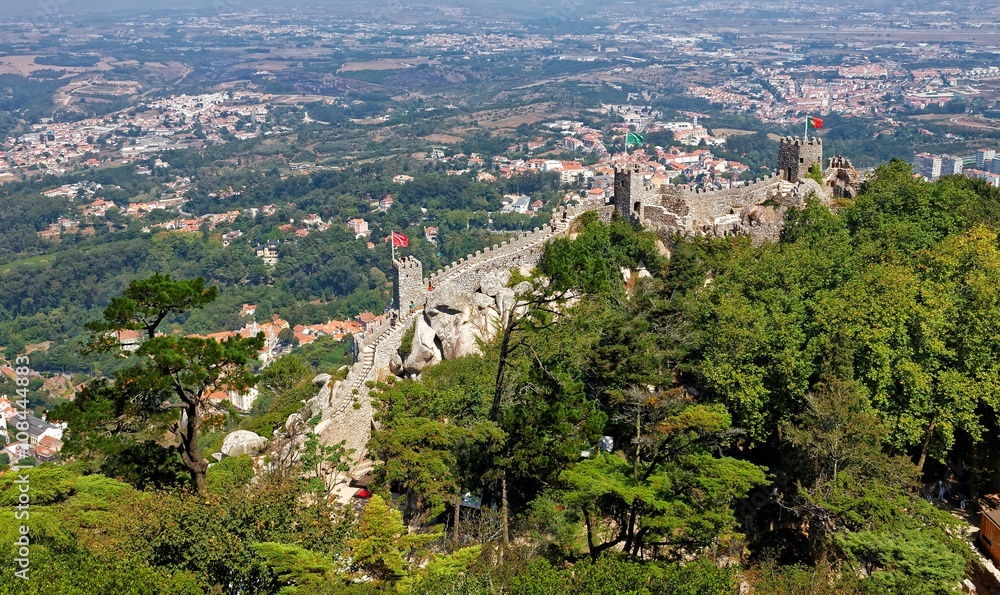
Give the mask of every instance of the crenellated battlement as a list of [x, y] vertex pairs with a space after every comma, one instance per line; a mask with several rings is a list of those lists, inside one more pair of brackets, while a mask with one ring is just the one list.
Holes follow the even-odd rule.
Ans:
[[827, 163], [827, 168], [848, 169], [853, 169], [853, 165], [850, 159], [842, 156], [836, 156], [828, 158]]
[[720, 235], [749, 234], [757, 241], [773, 239], [780, 228], [782, 215], [787, 207], [800, 204], [808, 193], [814, 191], [823, 194], [825, 187], [814, 183], [808, 176], [810, 169], [822, 166], [823, 140], [818, 138], [786, 136], [778, 142], [778, 168], [765, 176], [746, 183], [733, 184], [727, 187], [649, 186], [640, 167], [632, 165], [615, 168], [614, 208], [619, 215], [657, 230], [666, 237], [677, 232], [684, 235]]
[[706, 188], [683, 186], [666, 186], [664, 192], [669, 193], [681, 193], [692, 196], [705, 195], [718, 195], [723, 194], [735, 196], [757, 188], [769, 186], [783, 178], [776, 172], [772, 172], [767, 176], [748, 181], [742, 184], [719, 188], [718, 187]]
[[[473, 292], [486, 271], [537, 264], [543, 254], [545, 242], [568, 231], [573, 219], [582, 212], [596, 209], [598, 204], [557, 209], [550, 224], [529, 232], [517, 232], [515, 237], [479, 251], [450, 264], [433, 274], [425, 281], [422, 277], [422, 263], [414, 257], [401, 257], [393, 261], [400, 307], [372, 324], [367, 331], [355, 337], [356, 362], [344, 380], [336, 384], [328, 384], [309, 404], [307, 419], [321, 413], [322, 419], [315, 429], [326, 445], [343, 441], [355, 452], [352, 472], [355, 476], [369, 468], [367, 445], [373, 425], [373, 410], [369, 393], [369, 383], [384, 378], [407, 330], [423, 314], [417, 311], [426, 303], [427, 296], [438, 286], [448, 283]], [[415, 308], [409, 309], [409, 300], [415, 291], [420, 295], [414, 301]]]
[[398, 270], [421, 269], [422, 271], [422, 263], [413, 256], [403, 256], [393, 260], [393, 264]]
[[[513, 238], [476, 252], [449, 264], [429, 276], [429, 287], [436, 287], [465, 273], [488, 263], [501, 268], [516, 268], [523, 265], [535, 265], [541, 257], [540, 247], [554, 236], [565, 231], [569, 221], [584, 211], [594, 207], [581, 205], [576, 207], [564, 207], [555, 211], [549, 224], [542, 228], [536, 228], [529, 232], [522, 231], [516, 232]], [[474, 281], [470, 278], [466, 284], [470, 284]]]
[[806, 140], [804, 140], [797, 136], [788, 136], [780, 138], [779, 142], [780, 145], [800, 146], [806, 145], [815, 146], [822, 146], [822, 139], [817, 137], [811, 137]]

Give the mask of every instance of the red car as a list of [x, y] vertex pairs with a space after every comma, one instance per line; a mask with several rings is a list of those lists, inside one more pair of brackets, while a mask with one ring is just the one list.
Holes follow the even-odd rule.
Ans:
[[371, 491], [367, 489], [362, 488], [355, 493], [353, 497], [358, 498], [365, 499], [369, 498], [373, 495]]

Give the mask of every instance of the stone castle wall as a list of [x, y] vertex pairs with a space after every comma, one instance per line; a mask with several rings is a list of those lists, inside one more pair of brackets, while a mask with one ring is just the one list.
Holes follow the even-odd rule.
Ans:
[[679, 233], [683, 235], [699, 234], [724, 235], [755, 232], [742, 215], [747, 208], [759, 204], [776, 195], [775, 186], [782, 178], [775, 172], [766, 177], [728, 188], [709, 190], [694, 189], [678, 186], [663, 186], [658, 189], [645, 183], [641, 170], [634, 166], [616, 169], [615, 192], [631, 191], [631, 195], [616, 194], [613, 201], [616, 210], [624, 216], [642, 223], [664, 235]]
[[415, 306], [413, 311], [398, 312], [398, 318], [393, 322], [393, 316], [384, 317], [367, 331], [355, 337], [356, 361], [343, 381], [327, 383], [309, 403], [308, 419], [320, 414], [321, 419], [315, 429], [324, 444], [334, 444], [344, 440], [347, 448], [354, 451], [351, 475], [357, 477], [372, 468], [367, 446], [374, 425], [369, 383], [387, 379], [390, 363], [401, 344], [402, 338], [422, 313], [429, 294], [437, 287], [448, 285], [470, 293], [474, 291], [485, 274], [500, 268], [513, 269], [537, 265], [544, 251], [544, 245], [553, 238], [566, 233], [573, 219], [587, 210], [594, 210], [595, 206], [587, 205], [562, 209], [554, 213], [551, 225], [533, 231], [520, 233], [512, 240], [503, 242], [454, 262], [430, 276], [426, 283], [414, 275], [419, 261], [413, 258], [397, 260], [400, 304], [411, 295]]
[[[326, 385], [310, 403], [310, 417], [322, 415], [316, 430], [326, 445], [344, 441], [354, 452], [352, 475], [356, 476], [371, 468], [366, 447], [374, 425], [369, 383], [385, 379], [389, 374], [390, 364], [405, 334], [423, 313], [429, 297], [438, 287], [471, 294], [477, 290], [483, 277], [499, 269], [514, 270], [538, 265], [548, 241], [567, 232], [573, 219], [588, 210], [597, 211], [601, 219], [609, 221], [615, 211], [663, 233], [726, 235], [747, 233], [757, 239], [777, 239], [785, 210], [801, 201], [808, 192], [824, 190], [810, 179], [793, 184], [783, 180], [783, 173], [777, 173], [736, 187], [706, 191], [677, 187], [655, 188], [647, 184], [639, 168], [629, 167], [616, 170], [614, 203], [610, 206], [588, 204], [556, 211], [550, 225], [527, 232], [520, 232], [512, 239], [469, 255], [423, 278], [422, 264], [413, 257], [394, 260], [396, 304], [403, 306], [392, 316], [385, 317], [355, 338], [356, 360], [344, 381]], [[805, 143], [788, 139], [785, 159], [805, 159], [803, 173], [822, 150], [820, 141]]]
[[344, 381], [323, 387], [312, 405], [311, 415], [321, 415], [321, 420], [314, 430], [325, 444], [334, 444], [344, 440], [345, 447], [353, 452], [352, 474], [356, 477], [369, 470], [370, 464], [367, 447], [374, 425], [369, 383], [384, 379], [392, 355], [400, 346], [403, 336], [416, 320], [417, 314], [411, 314], [393, 323], [388, 322], [369, 335]]

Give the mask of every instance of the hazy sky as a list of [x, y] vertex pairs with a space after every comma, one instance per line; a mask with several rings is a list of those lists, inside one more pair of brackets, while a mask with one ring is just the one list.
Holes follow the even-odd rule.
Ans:
[[[52, 14], [107, 13], [132, 14], [164, 9], [195, 9], [201, 11], [223, 12], [268, 6], [297, 7], [321, 7], [333, 9], [349, 9], [353, 14], [370, 8], [403, 4], [447, 5], [464, 7], [480, 12], [484, 6], [483, 0], [255, 0], [23, 0], [0, 0], [0, 20], [3, 14]], [[554, 9], [570, 13], [593, 6], [615, 4], [615, 0], [600, 2], [596, 0], [501, 0], [492, 2], [490, 6], [498, 9], [528, 16], [539, 10], [550, 11]]]
[[[366, 5], [400, 3], [400, 0], [369, 0], [365, 1], [353, 0], [263, 0], [29, 0], [25, 1], [11, 0], [0, 0], [0, 10], [5, 12], [50, 11], [78, 12], [83, 11], [125, 11], [136, 13], [152, 10], [175, 8], [192, 8], [206, 10], [212, 10], [220, 8], [251, 8], [277, 5], [291, 7], [299, 6], [308, 7], [320, 6], [331, 7], [355, 7], [362, 8]], [[431, 0], [427, 1], [417, 0], [416, 4], [463, 4], [462, 0]]]
[[193, 8], [203, 10], [236, 9], [279, 4], [284, 6], [299, 5], [323, 5], [333, 7], [348, 5], [359, 5], [358, 1], [340, 0], [296, 0], [279, 2], [255, 0], [29, 0], [25, 1], [9, 0], [0, 0], [0, 9], [5, 13], [60, 13], [105, 12], [139, 13], [152, 10]]

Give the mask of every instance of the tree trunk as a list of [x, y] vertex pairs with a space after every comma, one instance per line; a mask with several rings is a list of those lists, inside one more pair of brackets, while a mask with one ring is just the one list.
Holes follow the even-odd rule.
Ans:
[[509, 545], [508, 503], [507, 480], [507, 472], [504, 468], [501, 479], [501, 496], [502, 500], [501, 505], [501, 519], [502, 541], [503, 549], [506, 550]]
[[456, 499], [453, 526], [453, 535], [452, 540], [456, 547], [459, 542], [460, 534], [460, 518], [462, 498], [461, 490], [460, 489]]
[[932, 421], [926, 432], [925, 439], [922, 445], [921, 452], [917, 465], [919, 473], [923, 474], [923, 468], [929, 451], [929, 447], [934, 435], [934, 431], [936, 426], [935, 422]]
[[637, 514], [638, 502], [633, 502], [629, 516], [628, 524], [626, 530], [626, 539], [624, 547], [624, 551], [628, 552], [632, 550], [635, 537], [635, 525]]
[[412, 533], [418, 531], [420, 528], [422, 520], [422, 515], [420, 513], [424, 501], [422, 497], [419, 493], [413, 492], [412, 497], [412, 505], [409, 509], [409, 517], [407, 521], [408, 530]]
[[505, 371], [509, 349], [509, 342], [514, 329], [514, 325], [513, 312], [510, 312], [505, 325], [500, 350], [497, 374], [495, 381], [495, 389], [493, 401], [490, 414], [490, 420], [496, 422], [498, 418], [502, 392], [504, 383]]
[[634, 558], [639, 558], [640, 556], [642, 543], [645, 536], [647, 532], [647, 528], [643, 527], [636, 535], [632, 547], [631, 553]]
[[639, 462], [641, 451], [641, 444], [640, 440], [641, 436], [641, 418], [642, 408], [641, 403], [637, 406], [635, 432], [635, 449], [633, 465], [633, 479], [639, 479]]
[[197, 405], [193, 404], [182, 410], [184, 419], [181, 425], [181, 439], [180, 452], [182, 461], [189, 471], [198, 494], [203, 495], [207, 494], [207, 485], [206, 474], [208, 466], [208, 462], [204, 460], [199, 446], [197, 422]]
[[585, 506], [583, 509], [583, 513], [587, 535], [588, 550], [593, 561], [597, 560], [599, 552], [596, 548], [594, 543], [592, 521], [589, 513], [589, 509]]

